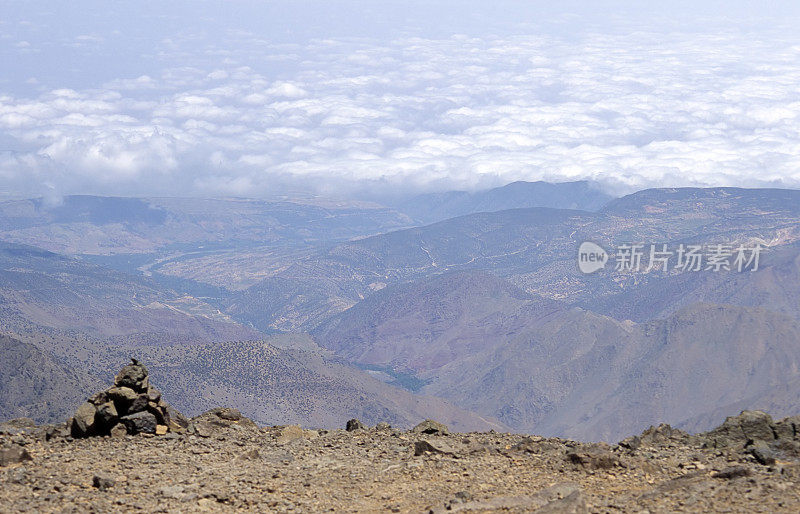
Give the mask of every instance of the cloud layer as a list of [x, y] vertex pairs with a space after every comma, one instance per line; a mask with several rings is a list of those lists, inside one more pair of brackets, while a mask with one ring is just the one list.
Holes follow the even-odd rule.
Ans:
[[[24, 77], [28, 88], [18, 86], [26, 67], [17, 66], [17, 85], [0, 83], [0, 181], [6, 191], [18, 194], [71, 193], [230, 195], [262, 196], [293, 189], [340, 193], [373, 188], [474, 188], [521, 180], [595, 179], [618, 193], [651, 186], [723, 185], [800, 187], [800, 37], [780, 29], [744, 32], [732, 26], [678, 31], [672, 24], [644, 29], [584, 29], [573, 35], [565, 16], [566, 30], [518, 29], [504, 33], [426, 37], [399, 32], [389, 37], [329, 37], [286, 42], [247, 30], [177, 32], [148, 46], [153, 57], [146, 74], [127, 74], [115, 68], [115, 77], [81, 87], [64, 87], [57, 77]], [[22, 29], [23, 15], [0, 25], [3, 54], [20, 60], [45, 59], [54, 52], [45, 36]], [[112, 58], [113, 26], [102, 32], [68, 30], [59, 36], [77, 45], [79, 55], [98, 54], [98, 65]]]

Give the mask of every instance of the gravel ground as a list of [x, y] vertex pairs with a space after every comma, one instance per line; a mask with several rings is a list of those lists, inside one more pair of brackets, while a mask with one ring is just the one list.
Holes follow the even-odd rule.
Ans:
[[298, 427], [258, 427], [246, 420], [220, 420], [211, 413], [195, 419], [187, 431], [159, 436], [143, 435], [73, 439], [57, 429], [17, 422], [0, 425], [0, 512], [108, 512], [115, 511], [184, 512], [244, 510], [258, 512], [710, 512], [800, 512], [800, 466], [792, 460], [770, 459], [764, 465], [745, 447], [704, 448], [708, 439], [668, 430], [613, 446], [501, 433], [446, 434], [378, 428], [324, 431], [304, 430]]

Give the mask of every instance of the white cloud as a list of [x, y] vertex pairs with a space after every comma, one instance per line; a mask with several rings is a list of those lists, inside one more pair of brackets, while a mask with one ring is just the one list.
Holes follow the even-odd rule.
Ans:
[[[196, 28], [164, 37], [147, 72], [134, 71], [83, 88], [42, 79], [24, 93], [0, 90], [0, 177], [5, 189], [31, 195], [48, 191], [130, 194], [268, 194], [283, 186], [325, 189], [356, 187], [470, 187], [494, 185], [514, 180], [552, 180], [595, 179], [624, 192], [641, 187], [692, 185], [780, 185], [800, 188], [800, 36], [780, 29], [744, 33], [730, 26], [680, 31], [667, 24], [661, 30], [581, 29], [578, 33], [515, 31], [430, 37], [394, 34], [390, 37], [328, 37], [302, 42], [271, 41], [249, 30], [229, 30], [213, 37]], [[123, 33], [89, 28], [90, 34], [63, 35], [63, 40], [91, 44], [95, 53], [109, 52]], [[22, 29], [6, 50], [25, 60], [22, 42], [45, 48]]]

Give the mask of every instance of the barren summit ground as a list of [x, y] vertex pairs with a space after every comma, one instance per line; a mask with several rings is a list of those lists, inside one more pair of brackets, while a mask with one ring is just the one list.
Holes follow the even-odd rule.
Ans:
[[800, 508], [800, 466], [793, 459], [797, 454], [797, 419], [774, 422], [761, 412], [746, 412], [712, 432], [694, 436], [663, 426], [613, 446], [501, 433], [447, 434], [428, 424], [413, 430], [398, 430], [385, 426], [347, 430], [304, 430], [296, 426], [259, 427], [231, 409], [219, 409], [193, 419], [187, 432], [157, 436], [143, 435], [78, 439], [60, 436], [58, 427], [36, 427], [21, 420], [0, 425], [0, 512], [220, 512], [236, 510], [258, 512], [659, 512], [798, 512]]

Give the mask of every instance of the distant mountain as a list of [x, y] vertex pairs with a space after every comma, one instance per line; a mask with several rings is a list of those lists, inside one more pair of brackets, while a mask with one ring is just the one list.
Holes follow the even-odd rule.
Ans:
[[656, 273], [645, 276], [634, 286], [596, 298], [589, 298], [579, 303], [582, 307], [623, 320], [628, 319], [640, 322], [668, 316], [686, 306], [700, 302], [759, 307], [800, 319], [800, 245], [794, 243], [789, 245], [772, 247], [767, 250], [757, 272], [733, 273], [698, 272], [663, 275]]
[[423, 223], [431, 223], [468, 214], [520, 208], [542, 207], [594, 211], [599, 209], [613, 198], [601, 190], [597, 185], [587, 181], [581, 181], [558, 183], [517, 181], [498, 188], [474, 192], [456, 191], [422, 194], [392, 205], [398, 210]]
[[561, 303], [534, 298], [501, 281], [481, 274], [461, 273], [441, 276], [381, 291], [321, 326], [314, 334], [320, 344], [355, 362], [410, 373], [425, 384], [420, 392], [444, 398], [466, 409], [497, 418], [516, 430], [559, 436], [612, 440], [661, 420], [675, 424], [750, 397], [756, 397], [800, 377], [800, 320], [757, 308], [695, 304], [663, 320], [642, 324], [622, 322]]
[[21, 417], [29, 417], [40, 423], [53, 423], [60, 422], [68, 418], [85, 398], [86, 392], [95, 389], [98, 384], [88, 376], [71, 368], [63, 363], [57, 362], [53, 356], [33, 345], [5, 335], [0, 334], [0, 401], [0, 421]]
[[[800, 191], [716, 188], [647, 190], [616, 201], [597, 213], [544, 208], [516, 209], [467, 215], [420, 227], [411, 228], [339, 244], [310, 253], [241, 292], [232, 295], [226, 312], [261, 329], [308, 330], [388, 285], [406, 282], [447, 272], [482, 270], [506, 279], [528, 292], [579, 305], [594, 305], [603, 296], [628, 293], [658, 277], [656, 272], [635, 274], [613, 271], [613, 261], [605, 272], [584, 276], [577, 268], [577, 250], [580, 243], [589, 240], [600, 244], [611, 250], [624, 243], [670, 243], [674, 247], [679, 243], [759, 243], [768, 248], [763, 261], [766, 266], [776, 251], [800, 242]], [[661, 313], [675, 312], [675, 308], [664, 306], [642, 313], [635, 319], [651, 319]], [[672, 296], [654, 295], [653, 302], [662, 300], [671, 305], [681, 299], [676, 291]], [[689, 281], [699, 279], [700, 274], [688, 273], [675, 279]], [[699, 295], [695, 301], [716, 301]]]
[[134, 198], [85, 196], [66, 196], [59, 204], [51, 205], [37, 199], [0, 202], [0, 240], [32, 245], [67, 254], [93, 254], [97, 255], [150, 253], [170, 249], [225, 244], [236, 247], [279, 243], [284, 246], [294, 242], [342, 240], [409, 226], [413, 223], [406, 216], [381, 206], [364, 202], [337, 202], [311, 198], [294, 200], [266, 201], [246, 199]]
[[204, 341], [237, 339], [259, 337], [259, 333], [236, 323], [213, 307], [196, 298], [164, 288], [149, 279], [118, 272], [33, 247], [0, 242], [0, 323], [14, 330], [23, 330], [26, 325], [80, 333], [96, 338], [137, 338], [143, 340], [197, 340]]
[[377, 292], [348, 310], [324, 323], [311, 333], [320, 344], [357, 364], [382, 366], [394, 371], [417, 374], [435, 369], [468, 355], [478, 353], [494, 345], [498, 326], [510, 327], [511, 320], [524, 320], [563, 308], [558, 302], [534, 297], [500, 278], [481, 272], [459, 272], [435, 276], [429, 279], [390, 287]]

